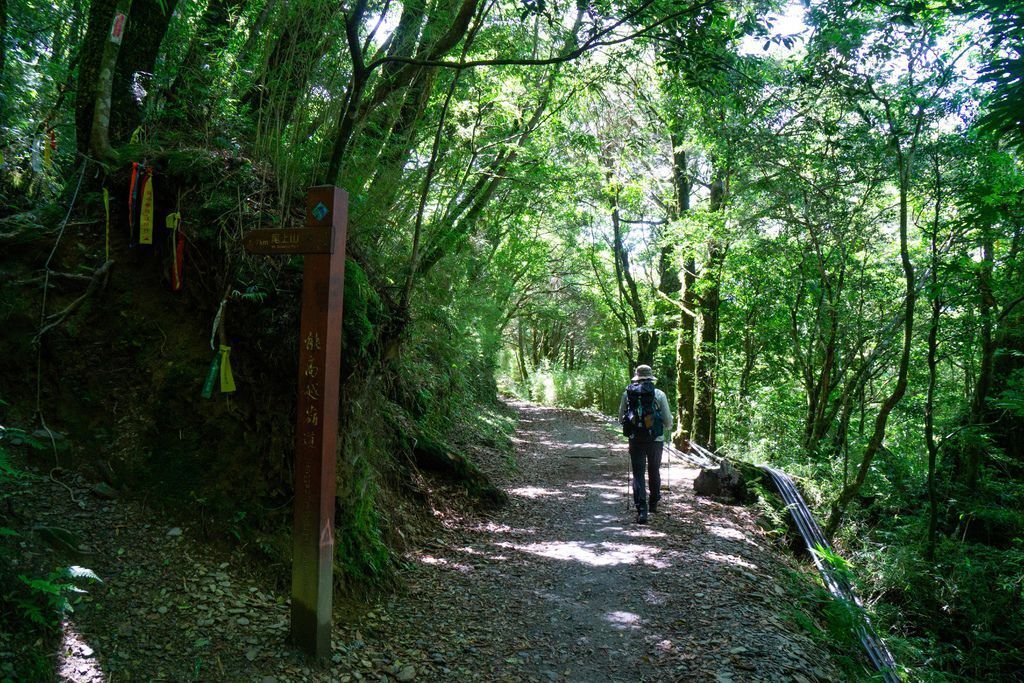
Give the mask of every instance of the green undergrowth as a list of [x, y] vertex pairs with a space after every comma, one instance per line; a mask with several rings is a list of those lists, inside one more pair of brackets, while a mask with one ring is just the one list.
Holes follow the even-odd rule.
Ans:
[[494, 449], [501, 455], [508, 466], [514, 470], [518, 466], [515, 460], [512, 439], [518, 422], [516, 413], [507, 406], [501, 403], [481, 406], [476, 416], [475, 424], [472, 434], [479, 445]]
[[962, 680], [981, 681], [1011, 680], [1024, 666], [1019, 643], [1024, 642], [1024, 545], [1018, 537], [1001, 548], [955, 536], [940, 536], [933, 562], [926, 558], [927, 515], [924, 510], [907, 510], [867, 524], [863, 518], [852, 523], [842, 539], [850, 549], [863, 590], [880, 599], [874, 600], [877, 623], [884, 629], [897, 660], [911, 666], [916, 679], [930, 681]]
[[[444, 511], [455, 503], [449, 496], [456, 492], [473, 504], [489, 505], [491, 495], [481, 459], [486, 451], [494, 455], [504, 469], [515, 468], [511, 438], [516, 425], [514, 413], [501, 404], [481, 404], [456, 421], [434, 422], [431, 429], [417, 421], [400, 405], [388, 402], [384, 409], [394, 429], [381, 434], [366, 423], [349, 422], [350, 430], [344, 434], [338, 467], [337, 542], [336, 562], [341, 583], [351, 595], [389, 589], [395, 585], [403, 551], [429, 530], [428, 510]], [[428, 443], [449, 454], [456, 464], [451, 469], [419, 459], [415, 454]], [[370, 409], [375, 400], [362, 395], [347, 406], [348, 413], [360, 413]], [[416, 432], [420, 438], [409, 441], [407, 435]], [[424, 477], [437, 478], [437, 483], [430, 485]]]
[[7, 445], [13, 442], [20, 443], [23, 448], [41, 450], [49, 447], [19, 430], [0, 427], [0, 651], [30, 653], [25, 657], [0, 659], [0, 681], [45, 681], [54, 679], [53, 665], [49, 653], [59, 640], [62, 620], [73, 611], [81, 595], [87, 592], [89, 585], [101, 581], [93, 571], [76, 563], [78, 539], [74, 534], [58, 527], [33, 526], [31, 521], [16, 514], [21, 499], [34, 495], [43, 479], [14, 465]]
[[620, 396], [630, 377], [610, 371], [608, 367], [618, 367], [617, 363], [609, 365], [591, 366], [571, 371], [556, 366], [544, 360], [523, 379], [510, 354], [506, 352], [502, 357], [499, 378], [500, 390], [516, 397], [545, 405], [596, 410], [605, 414], [617, 413]]
[[858, 635], [862, 624], [863, 610], [855, 604], [834, 598], [817, 579], [816, 571], [812, 580], [808, 574], [812, 569], [801, 571], [790, 571], [781, 575], [782, 582], [787, 585], [787, 594], [798, 596], [782, 614], [782, 618], [808, 634], [820, 646], [829, 652], [832, 660], [842, 673], [842, 680], [857, 681], [881, 680], [880, 674], [870, 667]]
[[756, 480], [747, 482], [748, 489], [752, 495], [754, 508], [758, 512], [757, 523], [768, 537], [774, 541], [779, 542], [787, 538], [792, 542], [796, 542], [792, 535], [792, 521], [788, 510], [783, 500], [767, 483], [762, 477]]
[[335, 561], [338, 566], [340, 582], [348, 587], [349, 592], [386, 587], [393, 579], [394, 554], [385, 540], [383, 531], [388, 515], [381, 505], [383, 497], [379, 486], [376, 482], [371, 468], [365, 457], [358, 455], [345, 463], [336, 511], [336, 544]]

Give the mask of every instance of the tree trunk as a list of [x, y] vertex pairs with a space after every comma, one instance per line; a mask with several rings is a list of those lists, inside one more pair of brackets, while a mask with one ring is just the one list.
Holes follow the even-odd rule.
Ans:
[[[382, 80], [369, 98], [363, 98], [368, 75], [359, 46], [359, 27], [366, 8], [366, 0], [359, 0], [356, 7], [346, 21], [350, 49], [353, 59], [353, 73], [349, 100], [339, 119], [337, 132], [331, 145], [331, 155], [327, 170], [327, 182], [335, 182], [342, 168], [356, 125], [391, 95], [411, 83], [422, 67], [410, 64], [403, 64], [394, 69], [386, 80]], [[446, 31], [430, 45], [422, 43], [416, 53], [417, 57], [424, 60], [436, 60], [442, 58], [464, 37], [477, 8], [479, 0], [463, 0]]]
[[[453, 249], [459, 244], [467, 244], [465, 238], [475, 231], [478, 219], [494, 195], [503, 179], [509, 177], [509, 170], [519, 154], [518, 148], [523, 146], [538, 126], [548, 107], [561, 65], [555, 65], [549, 73], [544, 87], [530, 118], [516, 138], [516, 149], [501, 149], [481, 173], [478, 179], [469, 190], [455, 195], [440, 220], [433, 224], [432, 236], [421, 260], [416, 264], [415, 275], [422, 277]], [[562, 54], [566, 54], [573, 48], [576, 34], [582, 23], [583, 12], [578, 12], [573, 29], [562, 50]]]
[[239, 52], [243, 57], [251, 54], [256, 46], [257, 41], [263, 34], [264, 28], [273, 10], [277, 3], [277, 0], [266, 0], [256, 20], [250, 28], [244, 44]]
[[128, 141], [133, 131], [142, 123], [148, 82], [153, 73], [162, 42], [174, 13], [178, 0], [163, 0], [164, 7], [156, 0], [133, 0], [129, 2], [131, 13], [117, 60], [117, 67], [114, 74], [114, 86], [111, 94], [110, 137], [114, 144], [123, 144]]
[[758, 323], [757, 309], [747, 310], [744, 320], [744, 328], [742, 344], [743, 348], [743, 361], [738, 390], [740, 402], [745, 406], [750, 395], [750, 383], [759, 356], [759, 352], [754, 333]]
[[[979, 265], [978, 280], [981, 355], [977, 377], [970, 406], [969, 425], [984, 425], [988, 399], [992, 384], [994, 360], [997, 345], [994, 341], [993, 330], [993, 317], [996, 306], [992, 285], [992, 273], [994, 257], [994, 244], [991, 231], [985, 224], [981, 228], [982, 261]], [[976, 486], [981, 466], [982, 448], [976, 444], [971, 444], [963, 449], [961, 465], [955, 473], [958, 481], [973, 490]]]
[[109, 23], [103, 21], [103, 17], [97, 17], [98, 24], [107, 24], [109, 30], [103, 34], [103, 44], [102, 53], [97, 68], [88, 148], [98, 159], [109, 160], [114, 156], [110, 141], [110, 124], [112, 100], [112, 93], [116, 63], [126, 29], [127, 15], [132, 0], [118, 0], [112, 11], [106, 15]]
[[532, 326], [530, 330], [531, 332], [531, 359], [532, 365], [535, 369], [540, 366], [541, 357], [540, 352], [540, 338], [536, 326]]
[[322, 2], [297, 4], [283, 20], [283, 27], [274, 45], [259, 81], [243, 96], [242, 101], [256, 112], [263, 132], [273, 136], [286, 128], [291, 121], [314, 68], [327, 51], [331, 43], [324, 33], [324, 25], [332, 21], [336, 6]]
[[[836, 273], [832, 273], [827, 255], [821, 244], [819, 233], [815, 224], [809, 221], [808, 233], [817, 261], [817, 274], [820, 286], [813, 334], [808, 334], [809, 339], [804, 372], [808, 402], [802, 446], [810, 457], [817, 457], [820, 443], [827, 435], [835, 417], [843, 404], [833, 397], [840, 378], [837, 366], [837, 355], [839, 351], [839, 306], [845, 282], [845, 261], [841, 256]], [[817, 363], [815, 349], [821, 345], [821, 357], [820, 366], [816, 373], [813, 368]], [[825, 332], [821, 331], [823, 318], [825, 322]]]
[[[676, 393], [676, 429], [672, 436], [673, 442], [681, 449], [686, 449], [693, 427], [693, 374], [694, 368], [693, 347], [693, 269], [695, 265], [688, 246], [684, 245], [684, 256], [682, 260], [682, 271], [676, 273], [680, 303], [678, 328], [676, 336], [676, 366], [675, 371]], [[678, 219], [689, 213], [692, 187], [686, 156], [686, 151], [679, 135], [673, 132], [669, 137], [672, 147], [672, 176], [676, 199], [676, 205], [673, 218]]]
[[[398, 115], [377, 157], [366, 165], [374, 174], [366, 193], [368, 203], [379, 216], [392, 214], [396, 197], [402, 186], [403, 172], [415, 148], [420, 125], [433, 91], [436, 69], [425, 69], [420, 76], [406, 89]], [[345, 181], [353, 187], [363, 187], [363, 178], [354, 179], [348, 171], [345, 175]], [[450, 101], [458, 76], [456, 72], [447, 97]], [[368, 125], [362, 129], [364, 133], [360, 138], [360, 142], [365, 142], [365, 131], [372, 126]], [[442, 120], [438, 125], [442, 127], [446, 121]]]
[[[397, 174], [393, 168], [394, 164], [378, 161], [388, 150], [389, 142], [394, 143], [395, 129], [406, 130], [423, 112], [411, 113], [412, 101], [422, 98], [422, 91], [426, 89], [429, 93], [430, 86], [425, 86], [424, 79], [433, 81], [435, 69], [420, 70], [416, 75], [421, 84], [412, 88], [421, 91], [421, 97], [411, 97], [406, 89], [391, 87], [391, 81], [403, 64], [396, 62], [390, 62], [382, 66], [373, 91], [368, 97], [364, 106], [356, 115], [360, 138], [359, 155], [344, 167], [344, 181], [350, 188], [363, 188], [372, 175], [374, 184], [382, 183], [396, 176], [400, 177], [405, 158], [396, 150], [392, 153], [403, 160], [397, 164]], [[414, 58], [421, 33], [429, 33], [430, 24], [424, 27], [427, 12], [426, 1], [404, 2], [399, 24], [391, 36], [386, 53], [388, 57]], [[374, 102], [380, 104], [399, 93], [403, 99], [401, 106], [374, 106]], [[384, 215], [388, 212], [375, 201], [372, 205]], [[368, 193], [377, 194], [372, 187]], [[397, 178], [392, 184], [399, 185]], [[408, 123], [400, 123], [404, 118]]]
[[[653, 365], [657, 339], [656, 333], [648, 329], [648, 321], [638, 292], [638, 288], [630, 270], [628, 252], [624, 245], [618, 199], [617, 190], [612, 197], [611, 216], [613, 231], [613, 247], [616, 277], [620, 295], [631, 310], [636, 336], [636, 354], [635, 359], [637, 364]], [[612, 182], [612, 172], [607, 170], [608, 181]]]
[[[470, 243], [465, 238], [475, 232], [478, 220], [504, 178], [508, 177], [508, 168], [518, 155], [517, 149], [507, 151], [503, 149], [494, 158], [469, 190], [453, 197], [442, 218], [436, 222], [437, 229], [428, 231], [431, 238], [414, 249], [416, 256], [411, 259], [402, 298], [397, 308], [392, 307], [391, 324], [380, 339], [388, 358], [396, 352], [410, 318], [408, 304], [414, 282], [432, 269], [442, 258], [465, 248]], [[354, 66], [353, 86], [354, 94], [349, 97], [332, 150], [331, 159], [327, 169], [327, 183], [348, 167], [347, 153], [357, 128], [370, 126], [367, 120], [371, 112], [395, 93], [406, 90], [406, 96], [416, 91], [417, 83], [427, 84], [417, 98], [426, 101], [430, 94], [430, 83], [436, 70], [410, 69], [411, 65], [384, 66], [382, 77], [369, 97], [362, 99], [369, 73], [363, 63], [356, 32], [357, 23], [349, 20], [349, 44]], [[436, 59], [442, 57], [466, 36], [467, 45], [481, 24], [483, 13], [489, 5], [480, 5], [477, 0], [462, 0], [452, 25], [432, 44], [428, 36], [436, 33], [441, 24], [435, 16], [427, 26], [416, 54], [419, 58]], [[531, 118], [517, 138], [517, 146], [522, 146], [535, 129], [547, 107], [560, 68], [556, 64], [549, 74], [546, 85]], [[422, 116], [424, 108], [418, 105], [403, 117], [399, 115], [397, 126], [413, 128]], [[421, 195], [414, 240], [420, 241], [425, 195]], [[582, 9], [563, 50], [570, 50], [582, 21]], [[434, 159], [440, 139], [435, 137]], [[469, 27], [475, 15], [477, 19], [474, 29]], [[411, 27], [407, 39], [415, 38]], [[405, 147], [407, 157], [412, 148]], [[539, 361], [534, 353], [535, 366]]]
[[[78, 82], [75, 91], [75, 113], [76, 143], [79, 153], [92, 154], [90, 147], [94, 114], [96, 105], [100, 66], [106, 51], [112, 21], [118, 0], [94, 0], [90, 4], [86, 34], [83, 41], [78, 72]], [[110, 79], [112, 83], [113, 68], [110, 67]], [[116, 65], [116, 52], [111, 58]]]
[[[717, 348], [719, 328], [720, 295], [717, 283], [713, 283], [702, 292], [700, 307], [699, 344], [696, 355], [694, 415], [692, 429], [692, 439], [712, 451], [716, 449], [715, 438], [716, 414], [715, 393], [715, 385], [717, 377]], [[709, 255], [709, 268], [712, 264], [711, 260], [717, 258], [717, 254], [712, 251]], [[703, 278], [709, 276], [706, 269]]]
[[927, 485], [929, 502], [929, 517], [925, 556], [928, 561], [934, 560], [937, 537], [938, 515], [938, 503], [936, 473], [938, 446], [934, 434], [934, 397], [937, 377], [938, 355], [938, 335], [942, 305], [937, 276], [939, 263], [938, 256], [937, 236], [941, 205], [940, 196], [938, 160], [935, 164], [936, 176], [936, 195], [935, 218], [930, 239], [931, 271], [930, 281], [931, 314], [928, 331], [927, 350], [928, 375], [924, 416], [924, 428], [928, 459]]
[[828, 336], [825, 342], [821, 367], [816, 380], [810, 388], [808, 409], [805, 421], [804, 450], [812, 456], [816, 455], [819, 442], [827, 435], [830, 422], [830, 399], [833, 391], [834, 371], [838, 339], [838, 310], [831, 297], [823, 293], [821, 304], [825, 309], [829, 322]]
[[694, 289], [695, 283], [695, 260], [686, 257], [683, 261], [682, 292], [682, 303], [686, 310], [681, 309], [676, 351], [676, 392], [678, 424], [672, 439], [678, 448], [685, 448], [692, 437], [694, 404], [695, 398], [695, 318], [687, 311], [692, 311], [695, 303]]
[[[178, 0], [166, 0], [167, 12], [166, 16], [154, 0], [95, 0], [90, 4], [88, 26], [81, 51], [75, 113], [77, 145], [80, 152], [93, 154], [100, 158], [111, 158], [113, 144], [125, 143], [142, 119], [143, 92], [140, 78], [152, 73], [161, 43]], [[113, 18], [117, 12], [127, 15], [130, 7], [131, 13], [123, 28], [121, 44], [110, 41]]]
[[520, 381], [524, 384], [528, 382], [529, 378], [529, 373], [527, 369], [526, 362], [525, 336], [523, 330], [523, 323], [521, 319], [518, 321], [517, 344], [517, 358], [520, 377]]
[[[695, 321], [692, 313], [695, 303], [695, 262], [688, 247], [683, 258], [680, 288], [681, 301], [679, 325], [676, 348], [676, 400], [677, 426], [672, 440], [678, 448], [686, 448], [692, 435], [692, 424], [694, 404], [695, 352]], [[673, 172], [677, 217], [681, 218], [689, 212], [692, 187], [686, 153], [678, 136], [672, 134], [671, 139], [673, 150]]]
[[[700, 340], [696, 355], [694, 414], [691, 439], [711, 450], [715, 450], [717, 413], [715, 390], [717, 374], [720, 304], [720, 279], [725, 250], [718, 237], [714, 236], [708, 241], [706, 262], [702, 274], [702, 283], [699, 305], [700, 322], [699, 329]], [[722, 211], [724, 205], [724, 179], [718, 178], [712, 183], [710, 205], [712, 212]]]

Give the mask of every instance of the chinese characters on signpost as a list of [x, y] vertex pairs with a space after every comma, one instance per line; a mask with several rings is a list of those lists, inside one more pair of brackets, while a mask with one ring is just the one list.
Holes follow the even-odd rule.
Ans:
[[299, 355], [296, 434], [291, 623], [292, 639], [299, 646], [320, 658], [330, 653], [334, 532], [335, 468], [338, 421], [341, 333], [347, 217], [347, 194], [338, 187], [322, 186], [309, 189], [307, 197], [306, 228], [250, 231], [244, 238], [245, 248], [253, 254], [303, 254], [304, 262]]

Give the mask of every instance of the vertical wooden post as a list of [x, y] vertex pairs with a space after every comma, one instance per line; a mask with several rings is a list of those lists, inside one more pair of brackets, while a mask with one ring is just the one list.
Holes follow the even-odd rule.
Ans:
[[321, 659], [331, 652], [336, 449], [338, 436], [340, 363], [347, 222], [347, 192], [334, 186], [317, 186], [307, 191], [305, 228], [252, 230], [244, 236], [244, 247], [251, 253], [274, 255], [304, 254], [304, 270], [301, 310], [296, 430], [291, 625], [292, 640], [298, 647]]
[[339, 386], [347, 212], [347, 192], [332, 186], [320, 186], [309, 189], [306, 204], [306, 227], [330, 229], [331, 253], [307, 253], [304, 258], [298, 377], [291, 620], [292, 639], [297, 646], [319, 658], [330, 655], [331, 647], [334, 540], [335, 475], [339, 406]]

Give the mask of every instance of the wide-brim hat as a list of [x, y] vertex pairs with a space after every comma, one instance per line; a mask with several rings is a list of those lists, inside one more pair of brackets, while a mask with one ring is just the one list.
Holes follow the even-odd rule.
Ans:
[[642, 381], [656, 381], [657, 378], [654, 375], [651, 367], [647, 365], [639, 365], [636, 369], [631, 381], [635, 382]]

